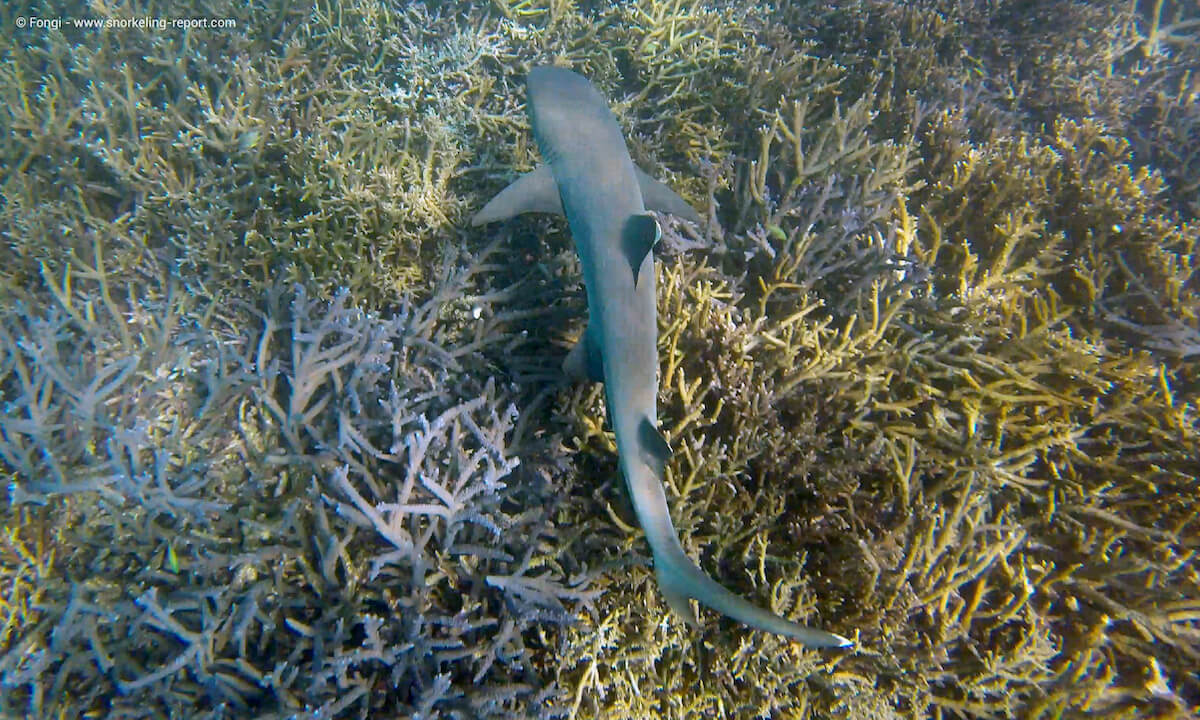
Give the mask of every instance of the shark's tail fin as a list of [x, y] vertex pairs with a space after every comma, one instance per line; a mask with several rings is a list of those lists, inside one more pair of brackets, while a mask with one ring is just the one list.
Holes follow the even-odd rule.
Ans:
[[696, 620], [688, 599], [693, 599], [746, 625], [791, 638], [810, 648], [838, 648], [851, 646], [853, 642], [839, 635], [803, 626], [754, 605], [714, 581], [690, 560], [676, 541], [666, 548], [655, 548], [655, 565], [659, 586], [670, 607], [692, 625]]

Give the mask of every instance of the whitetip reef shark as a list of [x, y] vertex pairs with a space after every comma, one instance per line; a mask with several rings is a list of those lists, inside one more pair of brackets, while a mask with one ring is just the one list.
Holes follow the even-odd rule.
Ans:
[[491, 200], [470, 220], [473, 227], [531, 211], [566, 214], [584, 274], [589, 320], [582, 337], [563, 363], [570, 375], [604, 383], [609, 418], [615, 434], [621, 468], [637, 515], [651, 549], [659, 587], [671, 608], [695, 627], [697, 623], [689, 598], [747, 625], [791, 638], [811, 648], [848, 647], [852, 642], [838, 635], [805, 627], [753, 605], [711, 579], [685, 554], [671, 520], [661, 477], [671, 449], [657, 428], [657, 334], [655, 276], [652, 251], [661, 231], [647, 207], [699, 223], [701, 217], [681, 197], [634, 166], [620, 129], [605, 100], [586, 78], [564, 68], [546, 66], [533, 69], [528, 76], [527, 111], [545, 164], [516, 180]]

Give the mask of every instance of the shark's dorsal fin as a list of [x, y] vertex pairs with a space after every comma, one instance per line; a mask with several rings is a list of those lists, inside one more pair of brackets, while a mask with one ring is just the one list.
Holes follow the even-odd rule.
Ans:
[[634, 284], [636, 288], [638, 273], [644, 259], [650, 252], [661, 236], [661, 231], [655, 218], [648, 214], [636, 214], [629, 217], [625, 224], [622, 234], [622, 249], [630, 265], [634, 278]]
[[475, 226], [507, 219], [523, 213], [534, 212], [550, 213], [562, 215], [563, 209], [560, 194], [551, 167], [547, 165], [543, 165], [521, 176], [489, 201], [471, 220], [471, 225]]
[[670, 447], [665, 439], [649, 417], [643, 417], [638, 429], [640, 446], [658, 465], [660, 469], [665, 465], [672, 455]]
[[666, 185], [650, 176], [639, 168], [635, 167], [635, 174], [638, 180], [644, 205], [647, 209], [671, 214], [698, 225], [701, 225], [701, 216], [685, 200]]

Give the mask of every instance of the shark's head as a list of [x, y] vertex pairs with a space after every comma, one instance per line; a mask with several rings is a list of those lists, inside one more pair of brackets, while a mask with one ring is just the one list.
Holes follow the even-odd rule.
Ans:
[[527, 104], [536, 140], [547, 161], [552, 163], [560, 153], [572, 149], [562, 147], [566, 143], [586, 142], [601, 136], [608, 142], [613, 142], [613, 134], [623, 146], [623, 139], [605, 100], [587, 79], [568, 69], [551, 66], [536, 67], [529, 73]]

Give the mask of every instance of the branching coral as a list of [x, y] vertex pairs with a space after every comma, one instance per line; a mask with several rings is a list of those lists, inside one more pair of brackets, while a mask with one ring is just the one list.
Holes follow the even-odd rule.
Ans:
[[[1195, 21], [1185, 3], [1063, 0], [1039, 4], [862, 0], [755, 5], [654, 0], [623, 3], [495, 2], [179, 8], [235, 18], [237, 30], [215, 32], [0, 30], [0, 184], [0, 308], [0, 469], [10, 487], [0, 542], [0, 714], [217, 717], [510, 716], [1186, 717], [1200, 712], [1197, 553], [1197, 298]], [[491, 244], [457, 230], [464, 212], [535, 158], [520, 105], [527, 68], [549, 61], [584, 71], [613, 101], [637, 161], [676, 187], [713, 222], [698, 232], [664, 228], [675, 255], [660, 258], [661, 421], [675, 453], [666, 480], [682, 542], [708, 573], [779, 613], [857, 634], [853, 655], [809, 655], [718, 620], [697, 633], [672, 619], [654, 591], [644, 547], [619, 491], [598, 390], [559, 383], [558, 352], [584, 308], [569, 244], [551, 221], [517, 224]], [[154, 15], [137, 4], [92, 6], [96, 16]], [[65, 14], [38, 3], [28, 15]]]
[[[1193, 230], [1159, 201], [1160, 178], [1133, 167], [1127, 146], [1093, 125], [1062, 119], [1043, 135], [1013, 132], [978, 106], [941, 112], [921, 103], [893, 104], [878, 118], [868, 98], [833, 101], [816, 81], [805, 97], [784, 103], [741, 162], [734, 233], [723, 244], [754, 260], [737, 280], [688, 260], [663, 272], [663, 421], [676, 452], [670, 476], [679, 495], [674, 514], [686, 544], [734, 566], [765, 583], [772, 566], [800, 568], [765, 554], [756, 574], [750, 561], [763, 548], [785, 545], [754, 519], [787, 508], [798, 518], [821, 517], [802, 576], [842, 578], [843, 601], [823, 593], [817, 608], [847, 608], [847, 627], [861, 626], [864, 656], [841, 660], [824, 687], [840, 688], [835, 701], [820, 700], [812, 668], [787, 692], [769, 689], [790, 676], [769, 644], [758, 647], [755, 688], [716, 689], [732, 653], [705, 673], [667, 628], [651, 625], [661, 612], [636, 589], [611, 606], [604, 600], [591, 642], [575, 641], [577, 706], [592, 715], [685, 717], [730, 710], [733, 695], [747, 716], [785, 712], [791, 702], [871, 715], [904, 706], [952, 716], [1138, 712], [1187, 713], [1198, 692], [1187, 671], [1196, 650], [1193, 606], [1200, 590], [1189, 567], [1197, 538], [1194, 385], [1183, 358], [1195, 301]], [[1131, 353], [1101, 320], [1129, 329], [1116, 308], [1147, 319], [1142, 338], [1168, 353], [1159, 359]], [[914, 145], [880, 143], [879, 132], [914, 130]], [[1156, 512], [1153, 496], [1164, 496], [1178, 512]], [[870, 693], [855, 677], [880, 677]]]
[[[930, 274], [930, 293], [915, 299], [919, 313], [904, 315], [903, 362], [905, 383], [890, 382], [882, 427], [875, 412], [861, 418], [884, 430], [904, 493], [939, 493], [943, 502], [910, 501], [919, 528], [905, 547], [904, 586], [895, 585], [893, 599], [915, 590], [940, 632], [965, 632], [972, 644], [946, 656], [977, 658], [981, 675], [957, 666], [931, 700], [948, 711], [965, 714], [1014, 713], [1013, 697], [1023, 698], [1025, 712], [1056, 714], [1078, 706], [1109, 713], [1141, 706], [1184, 712], [1196, 691], [1184, 670], [1196, 652], [1195, 629], [1186, 612], [1169, 623], [1158, 605], [1190, 607], [1198, 590], [1186, 560], [1194, 551], [1196, 527], [1147, 499], [1164, 496], [1189, 519], [1194, 511], [1196, 424], [1190, 399], [1181, 403], [1174, 385], [1190, 376], [1171, 346], [1159, 361], [1130, 353], [1100, 320], [1118, 306], [1141, 317], [1152, 300], [1160, 313], [1191, 318], [1196, 304], [1189, 259], [1195, 231], [1176, 221], [1155, 199], [1158, 180], [1152, 173], [1131, 171], [1126, 146], [1090, 125], [1059, 121], [1055, 136], [1041, 140], [1016, 133], [977, 144], [962, 130], [945, 134], [962, 116], [934, 117], [927, 144], [920, 219], [900, 217], [905, 244]], [[1154, 650], [1126, 636], [1126, 632], [1162, 643]], [[943, 504], [952, 514], [920, 515]], [[933, 460], [921, 482], [922, 455]], [[979, 536], [979, 526], [1002, 535]]]
[[110, 298], [112, 277], [46, 274], [56, 300], [42, 313], [15, 306], [4, 315], [0, 455], [14, 476], [11, 518], [33, 519], [52, 539], [34, 540], [13, 526], [4, 552], [12, 555], [1, 671], [6, 712], [48, 715], [100, 709], [120, 715], [209, 711], [212, 718], [268, 709], [307, 716], [348, 716], [381, 706], [467, 717], [504, 716], [541, 705], [550, 691], [532, 676], [533, 626], [556, 627], [569, 623], [571, 606], [591, 599], [574, 567], [555, 560], [553, 498], [535, 468], [519, 473], [511, 442], [517, 411], [491, 381], [478, 386], [460, 371], [468, 355], [438, 341], [447, 326], [437, 313], [449, 297], [460, 297], [489, 257], [485, 251], [469, 266], [448, 271], [429, 305], [407, 305], [390, 321], [355, 309], [344, 292], [327, 304], [300, 291], [273, 293], [253, 315], [205, 307], [164, 290], [127, 285], [122, 304]]

